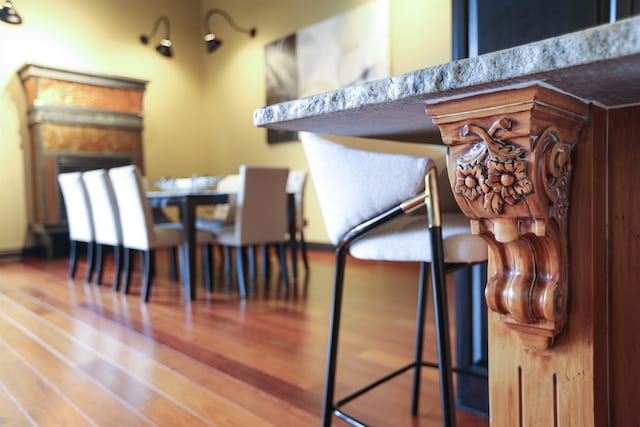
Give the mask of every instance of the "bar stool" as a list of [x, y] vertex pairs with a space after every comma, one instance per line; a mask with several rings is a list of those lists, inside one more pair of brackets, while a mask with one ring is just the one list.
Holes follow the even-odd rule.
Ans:
[[[430, 158], [367, 151], [346, 147], [321, 136], [302, 132], [300, 136], [320, 205], [329, 238], [336, 247], [336, 261], [325, 382], [322, 426], [330, 427], [333, 414], [353, 425], [362, 426], [367, 424], [346, 413], [342, 406], [374, 388], [407, 371], [413, 370], [411, 413], [417, 416], [420, 390], [421, 366], [439, 368], [443, 426], [455, 426], [455, 407], [453, 397], [452, 372], [445, 276], [445, 263], [477, 263], [487, 260], [487, 245], [480, 237], [470, 234], [469, 221], [461, 214], [441, 214], [435, 164]], [[344, 277], [347, 255], [366, 260], [418, 262], [420, 266], [414, 357], [410, 363], [336, 401], [334, 396]], [[430, 264], [432, 278], [437, 342], [438, 364], [424, 361], [422, 355], [426, 299], [427, 269]]]

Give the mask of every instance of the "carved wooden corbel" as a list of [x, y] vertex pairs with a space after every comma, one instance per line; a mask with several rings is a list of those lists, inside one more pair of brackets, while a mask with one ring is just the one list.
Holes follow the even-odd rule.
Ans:
[[485, 292], [488, 308], [500, 314], [505, 324], [517, 332], [526, 347], [541, 350], [549, 348], [566, 324], [569, 293], [567, 231], [572, 163], [571, 152], [588, 117], [589, 106], [575, 99], [539, 85], [435, 103], [427, 106], [427, 113], [439, 128], [444, 142], [448, 147], [447, 161], [449, 178], [457, 203], [471, 222], [473, 233], [483, 236], [490, 244], [489, 277]]

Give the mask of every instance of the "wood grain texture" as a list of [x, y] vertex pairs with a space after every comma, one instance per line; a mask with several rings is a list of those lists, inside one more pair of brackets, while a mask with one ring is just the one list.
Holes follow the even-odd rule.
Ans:
[[[197, 301], [187, 304], [183, 290], [167, 279], [166, 264], [160, 255], [153, 302], [141, 306], [137, 286], [129, 296], [113, 293], [110, 288], [66, 280], [67, 260], [26, 259], [22, 261], [0, 261], [0, 425], [29, 425], [31, 417], [36, 425], [73, 425], [128, 426], [132, 425], [299, 426], [319, 426], [333, 265], [333, 254], [311, 252], [311, 271], [305, 282], [299, 283], [296, 292], [287, 295], [277, 281], [278, 272], [273, 270], [270, 284], [258, 283], [258, 295], [243, 302], [235, 291], [225, 290], [223, 280], [213, 294], [200, 293]], [[346, 310], [338, 368], [338, 393], [345, 393], [411, 360], [418, 266], [410, 263], [364, 263], [350, 259], [347, 269], [349, 283], [345, 295]], [[437, 371], [426, 368], [423, 374], [421, 410], [417, 418], [410, 417], [411, 375], [402, 376], [352, 404], [352, 411], [375, 426], [441, 426]], [[428, 313], [424, 354], [435, 360], [433, 315]], [[488, 426], [488, 420], [458, 411], [459, 426]], [[104, 282], [110, 283], [111, 267], [107, 259]]]
[[637, 193], [637, 184], [640, 180], [640, 151], [637, 146], [640, 141], [640, 106], [610, 110], [609, 115], [608, 156], [608, 182], [609, 240], [608, 244], [609, 258], [608, 268], [610, 273], [608, 287], [609, 314], [610, 390], [610, 414], [612, 426], [630, 425], [640, 420], [640, 370], [637, 365], [640, 360], [640, 339], [637, 303], [640, 299], [640, 263], [637, 258], [640, 253], [640, 198]]

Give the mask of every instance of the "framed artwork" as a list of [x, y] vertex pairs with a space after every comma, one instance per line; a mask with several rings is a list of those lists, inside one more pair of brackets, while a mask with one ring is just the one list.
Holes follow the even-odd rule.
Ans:
[[[312, 95], [367, 81], [388, 77], [390, 72], [389, 9], [388, 0], [375, 0], [367, 4], [353, 9], [345, 13], [311, 25], [265, 46], [266, 93], [267, 105]], [[267, 130], [267, 139], [269, 143], [297, 140], [297, 133]]]
[[[298, 98], [298, 81], [296, 59], [296, 34], [292, 34], [288, 36], [266, 45], [265, 50], [266, 96], [267, 105], [270, 105]], [[267, 139], [269, 143], [274, 143], [297, 140], [297, 132], [293, 131], [284, 131], [271, 129], [267, 129]]]

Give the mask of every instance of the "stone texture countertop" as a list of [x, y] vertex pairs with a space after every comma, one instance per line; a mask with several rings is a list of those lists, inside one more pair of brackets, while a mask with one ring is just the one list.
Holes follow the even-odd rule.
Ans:
[[421, 142], [438, 142], [439, 136], [436, 127], [425, 114], [425, 105], [439, 100], [513, 86], [524, 86], [536, 83], [549, 86], [606, 107], [640, 103], [640, 16], [521, 46], [365, 83], [257, 109], [254, 114], [254, 125], [261, 127], [332, 134], [383, 138]]

